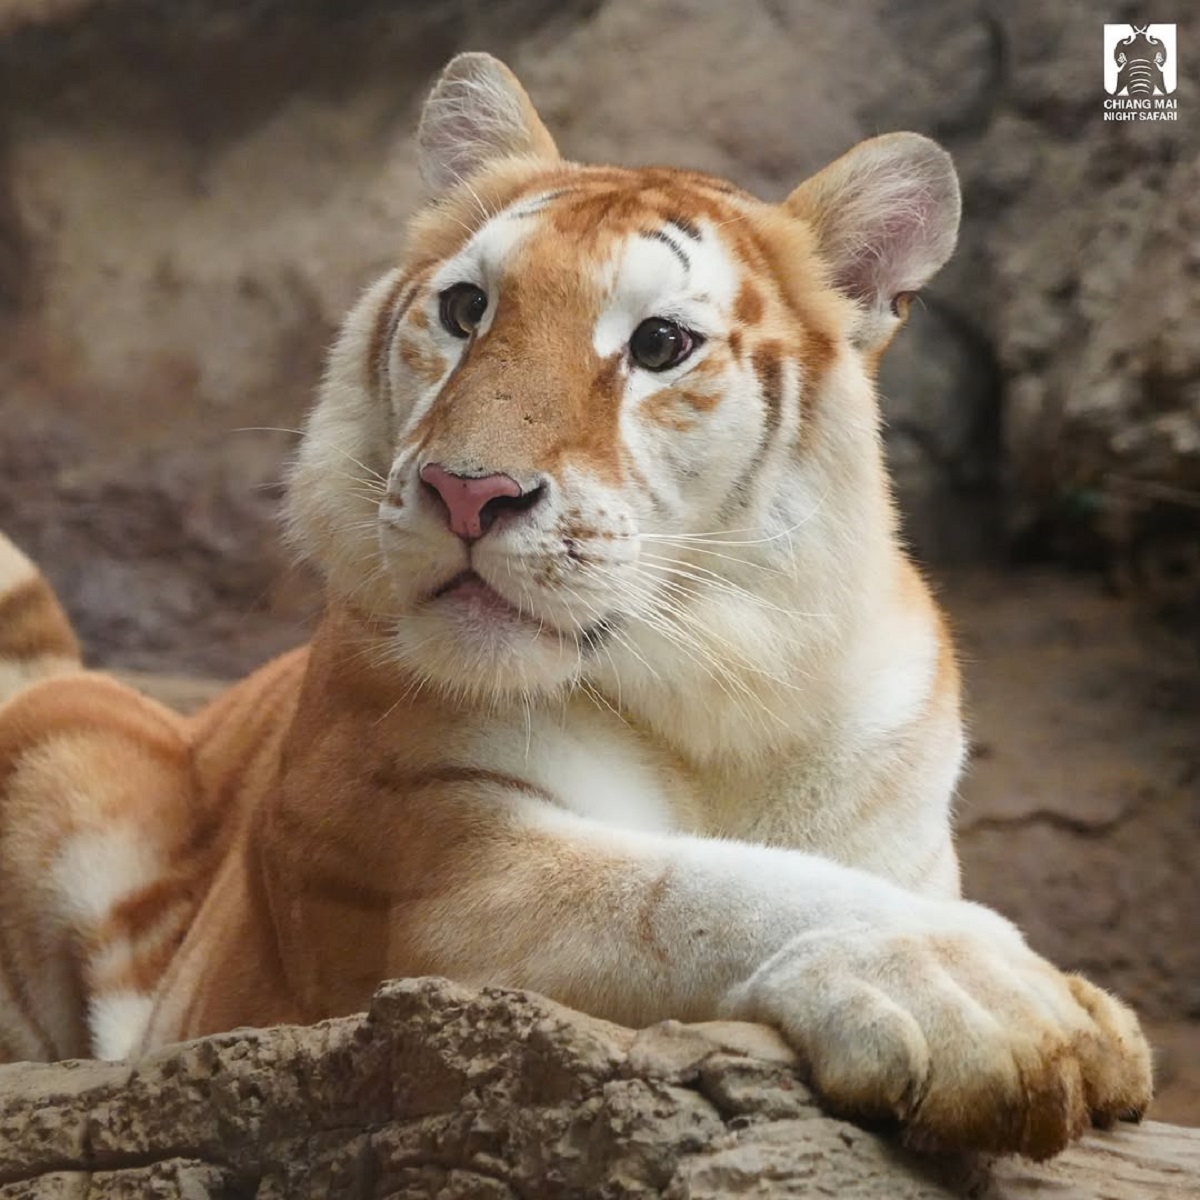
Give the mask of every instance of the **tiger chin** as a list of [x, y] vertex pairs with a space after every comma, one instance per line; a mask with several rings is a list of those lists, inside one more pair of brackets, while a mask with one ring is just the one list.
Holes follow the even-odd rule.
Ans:
[[430, 200], [412, 219], [398, 263], [356, 303], [339, 335], [290, 480], [289, 536], [324, 576], [328, 603], [312, 643], [269, 664], [187, 720], [79, 665], [74, 637], [46, 584], [15, 547], [0, 545], [0, 684], [14, 695], [0, 712], [0, 1058], [123, 1057], [235, 1026], [312, 1021], [362, 1009], [381, 979], [424, 974], [530, 989], [623, 1024], [728, 1017], [771, 1023], [793, 1044], [812, 1085], [833, 1112], [900, 1123], [911, 1146], [1051, 1156], [1091, 1125], [1141, 1117], [1151, 1097], [1150, 1055], [1134, 1014], [1106, 993], [1036, 956], [1008, 920], [961, 898], [950, 810], [965, 748], [954, 650], [938, 608], [901, 546], [881, 446], [874, 372], [910, 301], [953, 251], [961, 202], [949, 156], [926, 138], [905, 132], [864, 141], [774, 205], [721, 180], [685, 170], [581, 165], [564, 161], [517, 79], [493, 57], [467, 53], [450, 62], [425, 104], [417, 139]]

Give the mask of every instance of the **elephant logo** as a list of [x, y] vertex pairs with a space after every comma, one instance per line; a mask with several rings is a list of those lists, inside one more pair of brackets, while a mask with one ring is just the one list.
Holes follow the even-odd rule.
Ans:
[[1109, 94], [1133, 97], [1165, 96], [1175, 91], [1177, 73], [1175, 59], [1175, 25], [1127, 25], [1105, 25], [1105, 86]]

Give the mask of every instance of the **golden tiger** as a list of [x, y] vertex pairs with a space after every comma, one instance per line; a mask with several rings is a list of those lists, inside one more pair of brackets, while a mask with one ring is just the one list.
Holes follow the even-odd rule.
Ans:
[[27, 560], [6, 543], [0, 558], [0, 679], [14, 695], [0, 714], [0, 1058], [121, 1057], [234, 1026], [313, 1021], [362, 1009], [381, 979], [422, 974], [529, 989], [626, 1025], [723, 1017], [770, 1022], [797, 1048], [813, 1086], [836, 1113], [903, 1122], [912, 1145], [1052, 1155], [1093, 1122], [1139, 1117], [1151, 1098], [1150, 1053], [1133, 1014], [1107, 994], [1037, 957], [1009, 921], [961, 898], [950, 808], [964, 750], [957, 665], [944, 619], [901, 544], [882, 453], [874, 371], [912, 296], [949, 257], [957, 235], [960, 191], [947, 153], [915, 133], [863, 142], [774, 205], [694, 171], [565, 163], [514, 75], [490, 55], [466, 54], [452, 60], [427, 100], [417, 138], [432, 199], [413, 219], [399, 264], [362, 296], [342, 328], [289, 481], [290, 536], [324, 575], [328, 603], [312, 644], [272, 662], [189, 720], [79, 665], [76, 643], [55, 600]]

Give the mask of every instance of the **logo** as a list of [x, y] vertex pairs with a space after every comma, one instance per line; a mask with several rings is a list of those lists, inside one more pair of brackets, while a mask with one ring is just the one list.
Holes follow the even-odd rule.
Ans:
[[1104, 102], [1104, 120], [1175, 120], [1177, 116], [1177, 100], [1174, 95], [1178, 77], [1176, 24], [1105, 24], [1104, 29], [1104, 82], [1108, 97]]

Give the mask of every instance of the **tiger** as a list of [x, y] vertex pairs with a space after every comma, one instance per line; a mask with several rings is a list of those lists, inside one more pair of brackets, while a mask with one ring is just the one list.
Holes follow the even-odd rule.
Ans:
[[354, 303], [333, 347], [287, 481], [286, 534], [323, 579], [325, 606], [312, 638], [185, 717], [81, 664], [74, 634], [43, 576], [10, 542], [0, 556], [0, 854], [0, 1059], [129, 1058], [233, 1027], [304, 1023], [361, 1011], [384, 979], [439, 974], [467, 985], [526, 989], [624, 1026], [726, 1019], [769, 1024], [793, 1047], [805, 1079], [831, 1113], [896, 1129], [916, 1148], [1052, 1156], [1093, 1125], [1140, 1119], [1152, 1097], [1151, 1053], [1133, 1012], [1103, 990], [1039, 957], [1007, 918], [962, 897], [952, 807], [965, 749], [959, 666], [945, 616], [905, 546], [884, 460], [877, 365], [917, 293], [952, 254], [960, 221], [960, 189], [949, 153], [918, 133], [889, 133], [860, 143], [774, 203], [721, 179], [678, 167], [618, 167], [567, 162], [513, 72], [487, 53], [453, 57], [428, 94], [415, 138], [428, 196], [410, 219], [394, 266]]

